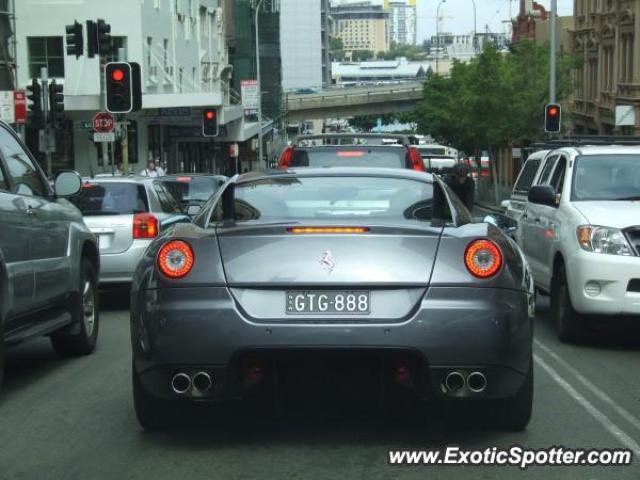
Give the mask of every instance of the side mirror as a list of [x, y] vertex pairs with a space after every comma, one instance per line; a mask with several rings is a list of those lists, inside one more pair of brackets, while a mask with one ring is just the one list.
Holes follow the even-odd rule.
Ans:
[[510, 206], [510, 200], [503, 200], [501, 203], [501, 207], [505, 209], [508, 209]]
[[186, 213], [191, 217], [195, 216], [196, 215], [201, 211], [202, 207], [199, 205], [189, 205], [187, 208]]
[[64, 198], [76, 195], [81, 191], [82, 185], [82, 180], [79, 174], [74, 171], [63, 171], [56, 176], [54, 184], [54, 189], [56, 196]]
[[555, 207], [557, 206], [556, 199], [556, 194], [554, 188], [550, 186], [546, 185], [538, 185], [531, 188], [528, 194], [528, 201], [532, 203], [537, 204]]

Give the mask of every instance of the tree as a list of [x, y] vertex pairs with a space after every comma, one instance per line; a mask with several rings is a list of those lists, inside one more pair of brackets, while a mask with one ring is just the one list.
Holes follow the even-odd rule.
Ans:
[[349, 121], [350, 125], [354, 127], [362, 130], [365, 132], [369, 132], [377, 126], [377, 122], [378, 118], [382, 118], [382, 125], [390, 125], [395, 123], [397, 119], [394, 114], [383, 114], [379, 115], [366, 115], [356, 116]]
[[352, 53], [352, 60], [355, 61], [366, 61], [371, 59], [374, 58], [374, 52], [373, 52], [369, 50], [353, 50]]
[[391, 44], [390, 50], [386, 51], [381, 51], [377, 53], [376, 58], [383, 60], [393, 60], [402, 57], [404, 57], [411, 61], [419, 61], [425, 59], [426, 53], [421, 47], [407, 44], [397, 44], [393, 41]]
[[330, 55], [332, 60], [338, 61], [344, 59], [344, 46], [343, 42], [341, 38], [332, 36], [330, 39]]

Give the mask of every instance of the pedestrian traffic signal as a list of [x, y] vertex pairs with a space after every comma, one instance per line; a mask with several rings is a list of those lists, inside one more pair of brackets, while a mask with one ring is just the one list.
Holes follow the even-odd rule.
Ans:
[[113, 113], [128, 113], [134, 110], [132, 75], [132, 68], [130, 64], [125, 62], [110, 62], [105, 67], [106, 103], [106, 111]]
[[112, 51], [112, 47], [111, 26], [102, 19], [98, 19], [97, 24], [97, 53], [100, 55], [109, 55]]
[[66, 26], [66, 31], [67, 55], [74, 55], [78, 58], [83, 55], [84, 51], [84, 46], [83, 29], [82, 25], [78, 22], [74, 20], [74, 24]]
[[32, 102], [29, 106], [29, 110], [32, 114], [32, 123], [34, 127], [39, 129], [44, 127], [45, 123], [44, 113], [43, 109], [42, 90], [41, 86], [38, 80], [34, 77], [31, 84], [26, 87], [27, 91], [27, 99]]
[[63, 85], [57, 83], [54, 78], [49, 85], [49, 108], [51, 123], [54, 127], [58, 125], [64, 111], [64, 100]]
[[551, 103], [546, 105], [545, 110], [545, 131], [549, 133], [556, 133], [560, 132], [561, 128], [561, 107], [559, 104]]
[[215, 137], [219, 134], [217, 110], [214, 108], [208, 108], [203, 111], [202, 124], [202, 133], [204, 137]]

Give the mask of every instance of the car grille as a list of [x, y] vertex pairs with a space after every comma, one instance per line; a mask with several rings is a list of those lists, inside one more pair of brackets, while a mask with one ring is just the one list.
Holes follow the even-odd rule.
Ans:
[[623, 231], [626, 236], [636, 255], [640, 255], [640, 226], [636, 226], [634, 227], [630, 227], [624, 230]]

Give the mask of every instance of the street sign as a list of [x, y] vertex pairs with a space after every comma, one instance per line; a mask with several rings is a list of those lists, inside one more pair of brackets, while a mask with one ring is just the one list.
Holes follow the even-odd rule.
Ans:
[[15, 122], [15, 112], [14, 95], [14, 91], [0, 91], [0, 119], [6, 122], [11, 124]]
[[114, 142], [115, 140], [115, 132], [111, 131], [112, 132], [95, 132], [93, 138], [94, 142], [98, 143], [105, 142]]
[[[114, 118], [112, 114], [105, 112], [99, 112], [94, 116], [93, 121], [93, 129], [98, 133], [109, 133], [114, 131], [115, 125]], [[112, 140], [101, 140], [104, 141], [114, 141]]]
[[231, 143], [229, 149], [229, 155], [230, 157], [235, 158], [239, 157], [239, 147], [238, 143]]
[[635, 126], [636, 122], [635, 113], [635, 107], [632, 105], [617, 105], [615, 111], [616, 119], [615, 126]]
[[241, 80], [241, 92], [242, 102], [244, 109], [245, 115], [252, 115], [257, 114], [258, 109], [259, 97], [258, 83], [257, 80]]
[[27, 117], [27, 113], [26, 92], [23, 90], [15, 90], [14, 93], [14, 102], [15, 122], [18, 124], [25, 124]]

